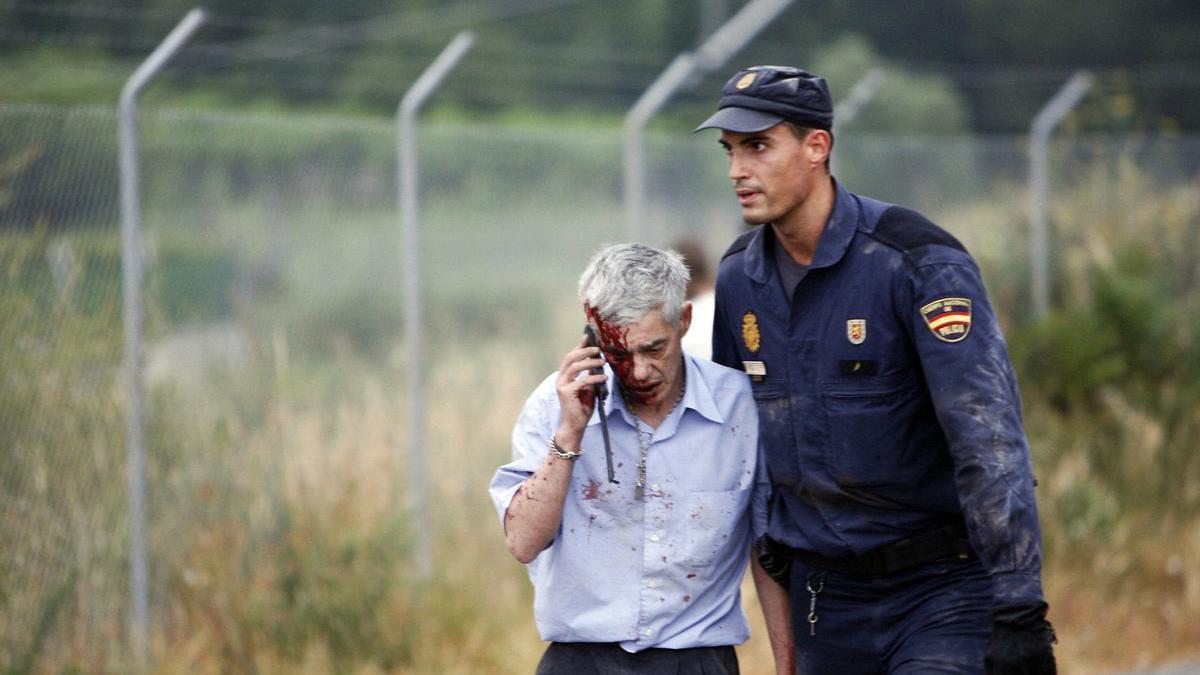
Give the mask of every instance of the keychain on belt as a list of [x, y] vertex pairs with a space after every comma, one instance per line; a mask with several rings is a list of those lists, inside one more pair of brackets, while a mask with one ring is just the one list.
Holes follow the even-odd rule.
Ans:
[[817, 580], [815, 588], [811, 575], [806, 581], [806, 588], [811, 595], [810, 602], [810, 611], [807, 617], [810, 627], [810, 636], [815, 636], [816, 625], [819, 619], [816, 609], [817, 597], [822, 591], [824, 586], [823, 574], [821, 579]]

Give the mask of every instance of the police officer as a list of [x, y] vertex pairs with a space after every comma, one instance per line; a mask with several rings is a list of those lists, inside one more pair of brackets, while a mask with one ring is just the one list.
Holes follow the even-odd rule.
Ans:
[[829, 175], [833, 108], [825, 79], [793, 67], [758, 66], [737, 72], [723, 87], [718, 111], [696, 129], [719, 128], [731, 179], [748, 231], [731, 245], [719, 265], [712, 358], [749, 374], [760, 415], [760, 431], [772, 485], [768, 536], [759, 542], [759, 566], [789, 590], [768, 623], [778, 663], [794, 652], [797, 673], [953, 672], [1054, 673], [1053, 637], [1041, 586], [1041, 546], [1029, 450], [1023, 431], [1017, 387], [1006, 346], [974, 260], [954, 237], [915, 211], [851, 193]]

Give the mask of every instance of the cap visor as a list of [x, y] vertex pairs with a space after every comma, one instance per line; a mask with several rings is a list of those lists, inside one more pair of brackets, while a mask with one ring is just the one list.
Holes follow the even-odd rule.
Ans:
[[751, 133], [765, 130], [785, 120], [782, 116], [772, 113], [745, 108], [733, 107], [727, 107], [719, 110], [692, 131], [693, 133], [704, 129], [714, 128], [741, 133]]

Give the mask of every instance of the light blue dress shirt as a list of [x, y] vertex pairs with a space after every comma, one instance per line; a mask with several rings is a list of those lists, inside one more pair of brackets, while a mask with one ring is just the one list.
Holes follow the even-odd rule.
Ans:
[[[740, 644], [749, 637], [749, 627], [740, 602], [740, 586], [752, 540], [766, 531], [767, 477], [759, 456], [757, 411], [746, 374], [686, 354], [686, 389], [683, 399], [654, 432], [648, 449], [645, 500], [634, 499], [640, 448], [632, 414], [626, 409], [611, 371], [607, 369], [611, 394], [606, 402], [617, 484], [609, 483], [598, 411], [594, 412], [580, 444], [585, 453], [577, 459], [564, 505], [562, 523], [553, 542], [526, 567], [535, 589], [535, 618], [542, 640], [561, 642], [615, 642], [631, 653], [653, 647], [684, 648]], [[489, 489], [501, 520], [519, 486], [541, 466], [548, 452], [548, 441], [562, 420], [553, 373], [529, 397], [513, 431], [513, 460], [496, 471]], [[644, 435], [650, 427], [640, 422]]]

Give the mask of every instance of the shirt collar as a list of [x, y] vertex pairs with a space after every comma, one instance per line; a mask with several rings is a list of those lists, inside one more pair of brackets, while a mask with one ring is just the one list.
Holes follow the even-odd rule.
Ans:
[[[685, 352], [684, 358], [686, 377], [686, 385], [683, 398], [677, 407], [682, 410], [691, 408], [713, 422], [724, 424], [724, 419], [717, 406], [709, 383], [704, 380], [702, 372], [695, 362], [695, 357]], [[606, 399], [604, 405], [606, 416], [612, 418], [614, 410], [619, 407], [627, 416], [634, 414], [626, 407], [614, 374], [607, 362], [604, 367], [607, 375], [610, 394]], [[594, 410], [587, 426], [599, 424], [599, 412]]]
[[[835, 202], [817, 245], [810, 268], [815, 269], [831, 266], [841, 260], [847, 249], [859, 222], [861, 214], [861, 208], [857, 200], [834, 179], [830, 180], [834, 180]], [[771, 279], [774, 262], [767, 247], [768, 237], [774, 238], [774, 234], [770, 227], [765, 225], [758, 228], [747, 246], [745, 257], [744, 268], [747, 275], [760, 284], [765, 284]]]
[[684, 352], [684, 356], [687, 384], [681, 407], [693, 409], [711, 421], [722, 424], [725, 422], [716, 405], [710, 385], [703, 378], [702, 372], [696, 363], [694, 356]]

